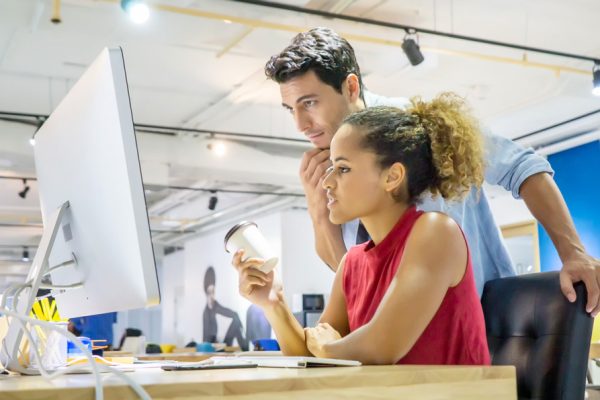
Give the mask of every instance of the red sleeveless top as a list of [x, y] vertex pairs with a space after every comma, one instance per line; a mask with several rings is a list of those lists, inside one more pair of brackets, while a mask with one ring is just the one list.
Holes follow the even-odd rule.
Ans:
[[[467, 265], [463, 278], [455, 287], [449, 288], [438, 310], [424, 331], [411, 349], [397, 364], [427, 364], [431, 365], [452, 364], [490, 365], [490, 361], [483, 314], [473, 275], [470, 253], [468, 253]], [[413, 206], [406, 211], [383, 241], [376, 246], [372, 241], [352, 247], [347, 253], [343, 273], [343, 288], [346, 300], [349, 324], [351, 332], [368, 323], [373, 316], [397, 271], [402, 257], [407, 239], [416, 221], [423, 213]], [[403, 332], [389, 332], [389, 334], [400, 335]]]

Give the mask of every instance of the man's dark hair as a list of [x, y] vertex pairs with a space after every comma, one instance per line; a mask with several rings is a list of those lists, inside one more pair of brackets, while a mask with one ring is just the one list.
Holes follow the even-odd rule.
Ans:
[[283, 83], [310, 70], [314, 71], [320, 80], [342, 94], [342, 84], [349, 74], [354, 73], [358, 77], [362, 100], [363, 96], [363, 85], [359, 67], [352, 47], [348, 41], [329, 28], [318, 27], [294, 36], [291, 44], [280, 53], [272, 56], [265, 66], [265, 75], [278, 83]]

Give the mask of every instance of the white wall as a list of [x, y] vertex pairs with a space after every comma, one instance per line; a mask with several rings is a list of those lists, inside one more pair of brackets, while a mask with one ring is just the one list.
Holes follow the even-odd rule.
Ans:
[[181, 331], [180, 327], [185, 317], [183, 312], [184, 296], [184, 251], [176, 251], [164, 257], [160, 284], [161, 294], [162, 321], [161, 332], [161, 342], [166, 343], [177, 344], [183, 347], [185, 338]]
[[486, 186], [486, 190], [493, 215], [498, 226], [503, 226], [521, 222], [530, 221], [535, 219], [527, 207], [523, 200], [514, 199], [511, 194], [500, 187], [496, 186], [492, 187]]
[[313, 230], [310, 218], [306, 210], [297, 209], [282, 212], [281, 225], [283, 264], [282, 273], [285, 294], [288, 304], [292, 307], [294, 294], [322, 293], [328, 298], [334, 278], [334, 274], [329, 268], [317, 255], [315, 249]]

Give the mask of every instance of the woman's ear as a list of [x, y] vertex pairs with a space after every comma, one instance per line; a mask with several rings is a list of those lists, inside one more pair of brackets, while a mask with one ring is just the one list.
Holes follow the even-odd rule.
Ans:
[[396, 162], [390, 166], [387, 170], [385, 178], [384, 187], [387, 193], [393, 193], [397, 192], [399, 188], [401, 188], [406, 178], [406, 170], [403, 164]]

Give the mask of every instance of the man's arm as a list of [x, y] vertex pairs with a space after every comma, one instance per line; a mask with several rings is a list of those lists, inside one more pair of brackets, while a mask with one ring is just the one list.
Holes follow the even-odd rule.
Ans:
[[306, 198], [309, 214], [312, 221], [316, 251], [319, 257], [335, 272], [346, 251], [342, 236], [341, 227], [330, 222], [326, 193], [322, 186], [323, 181], [326, 169], [331, 165], [329, 158], [329, 150], [313, 149], [304, 154], [300, 168], [300, 178], [302, 182]]
[[314, 217], [311, 215], [315, 240], [315, 246], [318, 256], [335, 272], [343, 257], [347, 250], [343, 241], [342, 235], [341, 226], [332, 224], [329, 220], [328, 214], [324, 217]]
[[487, 160], [486, 179], [488, 183], [500, 185], [512, 193], [514, 198], [522, 198], [531, 212], [547, 231], [557, 250], [563, 264], [560, 274], [561, 287], [564, 295], [571, 301], [575, 301], [575, 294], [572, 283], [583, 281], [588, 293], [588, 303], [586, 308], [594, 317], [600, 310], [600, 283], [600, 263], [586, 253], [577, 233], [562, 195], [552, 178], [553, 171], [548, 161], [538, 155], [531, 149], [527, 149], [508, 139], [485, 132]]
[[599, 299], [600, 295], [600, 262], [587, 254], [583, 245], [577, 233], [563, 196], [551, 176], [545, 173], [540, 173], [527, 178], [521, 186], [520, 191], [521, 196], [534, 216], [544, 227], [553, 242], [563, 264], [560, 274], [561, 289], [570, 302], [575, 301], [576, 295], [573, 286], [574, 282], [583, 281], [587, 289], [588, 297], [586, 309], [594, 317], [599, 313], [600, 307]]

